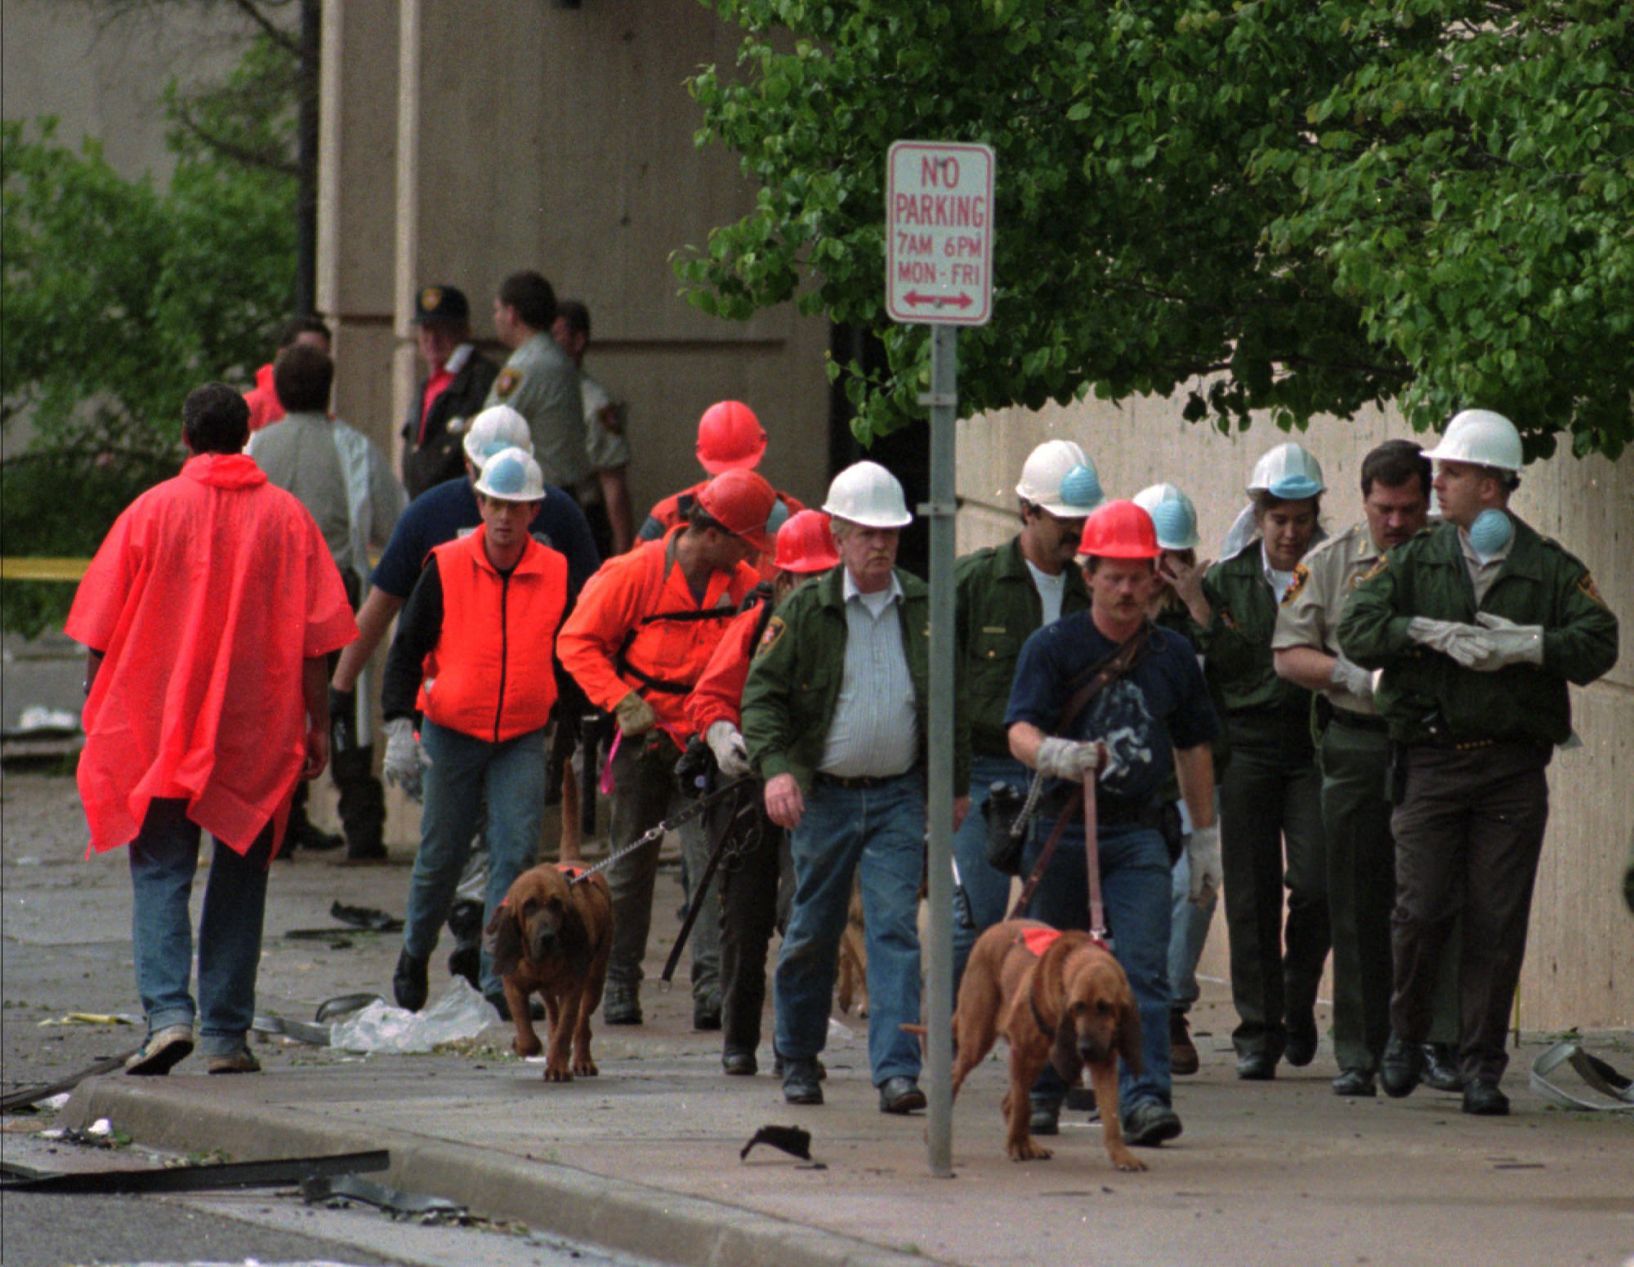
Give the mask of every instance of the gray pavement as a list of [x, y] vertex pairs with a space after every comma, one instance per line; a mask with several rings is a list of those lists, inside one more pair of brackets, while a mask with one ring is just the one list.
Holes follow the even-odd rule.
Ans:
[[[599, 1030], [594, 1044], [602, 1076], [554, 1086], [507, 1052], [508, 1032], [496, 1025], [455, 1053], [361, 1058], [280, 1042], [259, 1045], [264, 1075], [205, 1079], [188, 1060], [166, 1079], [102, 1078], [82, 1085], [60, 1117], [70, 1126], [105, 1116], [144, 1143], [195, 1152], [218, 1149], [238, 1159], [385, 1146], [393, 1151], [391, 1183], [468, 1202], [478, 1212], [660, 1261], [688, 1264], [988, 1264], [1185, 1262], [1608, 1263], [1634, 1256], [1634, 1122], [1548, 1109], [1525, 1088], [1524, 1066], [1540, 1043], [1523, 1045], [1506, 1082], [1516, 1114], [1500, 1121], [1464, 1118], [1454, 1097], [1421, 1090], [1407, 1101], [1344, 1101], [1330, 1095], [1331, 1051], [1267, 1084], [1238, 1083], [1231, 1072], [1229, 1002], [1220, 983], [1209, 983], [1196, 1018], [1204, 1069], [1176, 1086], [1185, 1134], [1172, 1145], [1141, 1153], [1152, 1169], [1137, 1176], [1111, 1170], [1096, 1127], [1068, 1114], [1052, 1161], [1017, 1165], [1004, 1157], [998, 1106], [1005, 1082], [1002, 1050], [968, 1081], [954, 1114], [954, 1179], [928, 1174], [923, 1120], [881, 1116], [867, 1074], [862, 1022], [839, 1017], [823, 1107], [789, 1108], [771, 1077], [723, 1078], [716, 1035], [693, 1033], [685, 985], [665, 994], [648, 984], [645, 1027]], [[4, 924], [0, 977], [8, 1085], [130, 1044], [131, 1029], [37, 1026], [70, 1011], [135, 1010], [128, 941], [129, 895], [123, 856], [83, 860], [71, 782], [7, 773], [0, 853]], [[397, 939], [338, 932], [333, 941], [289, 941], [286, 930], [327, 924], [332, 899], [401, 912], [408, 851], [394, 848], [395, 866], [339, 868], [312, 854], [275, 867], [258, 1009], [307, 1020], [322, 998], [359, 989], [387, 990]], [[760, 1146], [740, 1161], [739, 1149], [759, 1125], [807, 1126], [817, 1167]], [[670, 868], [661, 872], [649, 973], [654, 978], [677, 928], [678, 883]], [[1634, 1063], [1626, 1034], [1596, 1044], [1624, 1069]]]

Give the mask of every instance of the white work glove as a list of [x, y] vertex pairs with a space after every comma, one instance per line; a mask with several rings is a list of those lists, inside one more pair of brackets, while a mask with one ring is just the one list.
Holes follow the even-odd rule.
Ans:
[[1408, 635], [1414, 641], [1446, 654], [1462, 667], [1473, 668], [1491, 653], [1491, 645], [1484, 630], [1476, 626], [1421, 617], [1414, 617], [1409, 621]]
[[649, 703], [637, 692], [632, 691], [616, 704], [614, 711], [620, 731], [626, 736], [635, 737], [648, 733], [656, 727], [658, 720], [655, 712]]
[[1076, 741], [1055, 737], [1043, 739], [1037, 752], [1036, 768], [1040, 774], [1081, 783], [1105, 762], [1107, 755], [1105, 746], [1097, 741]]
[[730, 778], [737, 778], [751, 773], [745, 740], [735, 725], [725, 720], [717, 720], [707, 728], [705, 738], [722, 774]]
[[1372, 674], [1342, 656], [1337, 656], [1330, 674], [1330, 681], [1335, 687], [1360, 698], [1371, 699], [1374, 690]]
[[1541, 665], [1543, 660], [1543, 627], [1537, 625], [1523, 626], [1497, 615], [1483, 612], [1477, 614], [1477, 620], [1483, 628], [1483, 637], [1490, 643], [1491, 651], [1472, 667], [1487, 673], [1513, 664], [1526, 664]]
[[385, 721], [383, 729], [387, 739], [383, 762], [383, 773], [387, 783], [398, 787], [413, 800], [418, 801], [422, 798], [422, 771], [432, 763], [415, 737], [413, 722], [404, 716]]
[[1186, 848], [1190, 878], [1189, 900], [1196, 906], [1207, 906], [1220, 891], [1223, 881], [1222, 861], [1219, 828], [1217, 824], [1206, 828], [1193, 828], [1187, 839]]

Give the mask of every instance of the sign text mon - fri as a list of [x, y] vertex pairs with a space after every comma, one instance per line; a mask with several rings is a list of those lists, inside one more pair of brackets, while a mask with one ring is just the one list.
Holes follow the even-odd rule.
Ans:
[[887, 192], [887, 312], [893, 320], [906, 323], [985, 324], [990, 317], [994, 151], [983, 145], [901, 140], [889, 149]]

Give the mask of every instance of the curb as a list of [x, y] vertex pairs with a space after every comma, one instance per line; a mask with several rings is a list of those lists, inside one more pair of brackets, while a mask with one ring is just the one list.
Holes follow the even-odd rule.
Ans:
[[384, 1148], [391, 1151], [391, 1166], [379, 1179], [406, 1190], [443, 1196], [489, 1217], [523, 1222], [532, 1228], [614, 1251], [685, 1267], [926, 1267], [938, 1260], [890, 1250], [863, 1241], [742, 1208], [548, 1162], [536, 1161], [387, 1128], [367, 1132], [315, 1123], [301, 1111], [206, 1097], [180, 1079], [129, 1080], [118, 1075], [89, 1079], [74, 1090], [61, 1116], [65, 1125], [81, 1128], [105, 1116], [145, 1145], [194, 1151], [219, 1149], [238, 1161]]

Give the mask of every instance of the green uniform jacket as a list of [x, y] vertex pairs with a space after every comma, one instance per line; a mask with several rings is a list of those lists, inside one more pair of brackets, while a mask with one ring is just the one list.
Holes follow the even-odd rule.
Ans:
[[1229, 714], [1244, 711], [1285, 713], [1301, 717], [1309, 714], [1312, 699], [1308, 691], [1275, 675], [1271, 645], [1277, 617], [1277, 599], [1263, 572], [1261, 544], [1257, 538], [1237, 554], [1210, 567], [1204, 579], [1204, 594], [1212, 610], [1212, 619], [1196, 640], [1205, 658], [1205, 674], [1216, 704]]
[[[1337, 638], [1345, 655], [1361, 666], [1386, 670], [1374, 699], [1396, 741], [1455, 743], [1487, 740], [1559, 744], [1570, 736], [1569, 681], [1584, 685], [1608, 671], [1618, 659], [1618, 626], [1579, 560], [1516, 518], [1510, 553], [1478, 606], [1455, 525], [1440, 523], [1388, 552], [1357, 585], [1341, 617]], [[1448, 657], [1414, 642], [1406, 632], [1412, 616], [1474, 624], [1477, 610], [1496, 614], [1522, 625], [1543, 626], [1543, 665], [1512, 665], [1491, 673], [1462, 668]]]
[[[971, 751], [986, 756], [1010, 757], [1005, 720], [1016, 666], [1024, 641], [1043, 624], [1042, 602], [1016, 537], [1004, 545], [977, 550], [956, 562], [957, 652], [963, 716], [969, 721]], [[1068, 566], [1062, 602], [1062, 616], [1090, 608], [1090, 593], [1078, 567]]]
[[[847, 632], [843, 593], [844, 567], [839, 567], [802, 584], [785, 599], [770, 622], [753, 657], [742, 698], [741, 727], [753, 766], [763, 780], [791, 772], [804, 790], [809, 790], [822, 754], [841, 685]], [[895, 574], [904, 594], [898, 606], [909, 670], [915, 691], [920, 760], [924, 760], [928, 721], [929, 592], [925, 582], [899, 569]], [[955, 725], [954, 795], [965, 796], [969, 785], [968, 731]]]

